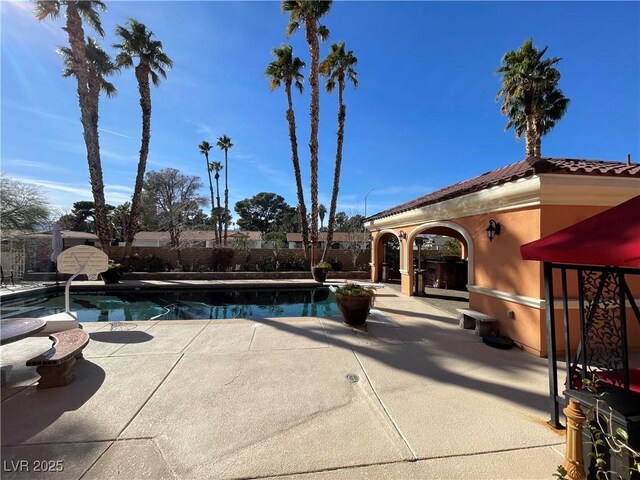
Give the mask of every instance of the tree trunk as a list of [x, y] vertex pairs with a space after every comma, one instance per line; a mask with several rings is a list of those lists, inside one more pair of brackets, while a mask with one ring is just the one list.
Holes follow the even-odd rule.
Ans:
[[306, 37], [309, 47], [311, 65], [309, 75], [309, 80], [311, 87], [310, 114], [310, 162], [311, 216], [310, 234], [311, 246], [311, 264], [315, 264], [315, 250], [318, 240], [318, 151], [319, 147], [318, 142], [319, 110], [319, 84], [318, 80], [319, 60], [319, 46], [316, 22], [315, 18], [307, 18], [305, 21]]
[[224, 239], [223, 246], [226, 246], [227, 241], [228, 221], [228, 214], [227, 216], [229, 198], [228, 189], [228, 164], [227, 160], [228, 150], [229, 149], [225, 148], [225, 205], [225, 209], [222, 213], [223, 218], [224, 222]]
[[535, 122], [532, 115], [526, 115], [526, 130], [525, 134], [526, 152], [526, 158], [530, 157], [535, 156], [536, 133]]
[[141, 201], [144, 178], [149, 148], [150, 138], [151, 102], [149, 79], [149, 71], [147, 66], [143, 64], [138, 64], [135, 69], [135, 75], [137, 80], [140, 97], [140, 104], [142, 112], [142, 130], [141, 145], [135, 185], [131, 204], [129, 222], [127, 228], [126, 240], [124, 256], [124, 260], [127, 261], [131, 255], [134, 238], [138, 230], [140, 205]]
[[217, 246], [218, 242], [219, 244], [218, 237], [217, 223], [216, 216], [216, 212], [214, 200], [214, 192], [212, 183], [210, 166], [208, 158], [208, 152], [205, 152], [205, 156], [207, 165], [207, 171], [210, 189], [211, 207], [211, 222], [213, 223], [214, 231], [214, 240]]
[[309, 241], [309, 228], [302, 181], [299, 161], [295, 119], [291, 95], [291, 83], [286, 84], [286, 91], [288, 103], [288, 108], [286, 115], [289, 127], [289, 131], [292, 153], [292, 160], [296, 184], [298, 201], [298, 209], [300, 220], [305, 260], [309, 261], [308, 243]]
[[66, 29], [74, 60], [74, 73], [77, 80], [77, 90], [87, 156], [92, 192], [94, 200], [96, 232], [103, 251], [108, 255], [110, 251], [110, 239], [107, 224], [103, 178], [100, 155], [99, 138], [97, 123], [97, 102], [92, 102], [88, 92], [89, 76], [87, 68], [85, 49], [85, 37], [81, 19], [75, 2], [66, 2]]
[[222, 216], [220, 199], [219, 192], [219, 175], [217, 172], [215, 177], [216, 181], [217, 201], [217, 215], [216, 213], [218, 224], [217, 226], [218, 230], [218, 246], [223, 246], [222, 239], [223, 241], [222, 223], [223, 221]]
[[338, 99], [339, 108], [338, 111], [338, 121], [337, 144], [332, 195], [328, 223], [326, 244], [323, 252], [322, 259], [324, 261], [333, 239], [334, 228], [340, 179], [344, 133], [344, 127], [346, 115], [346, 107], [343, 103], [344, 80], [339, 80]]
[[541, 157], [541, 135], [542, 137], [541, 131], [542, 131], [538, 122], [536, 122], [536, 134], [534, 151], [534, 155], [537, 157]]

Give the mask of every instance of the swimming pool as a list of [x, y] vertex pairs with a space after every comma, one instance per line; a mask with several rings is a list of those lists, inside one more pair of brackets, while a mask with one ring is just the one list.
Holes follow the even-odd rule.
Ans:
[[[243, 289], [231, 290], [225, 289], [144, 291], [77, 292], [71, 294], [71, 311], [77, 312], [79, 321], [86, 322], [168, 320], [294, 317], [331, 316], [339, 315], [334, 294], [327, 288], [317, 288], [289, 289]], [[64, 295], [61, 291], [5, 301], [0, 305], [0, 318], [21, 317], [42, 317], [64, 311]]]

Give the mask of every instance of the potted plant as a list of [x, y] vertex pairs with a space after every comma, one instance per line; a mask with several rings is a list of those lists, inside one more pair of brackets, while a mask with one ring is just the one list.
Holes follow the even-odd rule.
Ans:
[[352, 283], [347, 283], [344, 285], [336, 288], [335, 292], [338, 305], [342, 314], [345, 323], [349, 325], [360, 326], [364, 325], [369, 314], [371, 306], [373, 306], [375, 293], [374, 288]]
[[109, 265], [107, 270], [101, 273], [100, 275], [105, 284], [117, 284], [121, 278], [126, 268], [121, 264], [110, 261]]
[[325, 261], [322, 261], [312, 267], [312, 274], [315, 281], [320, 282], [325, 282], [327, 277], [327, 272], [333, 269], [332, 268], [331, 264]]

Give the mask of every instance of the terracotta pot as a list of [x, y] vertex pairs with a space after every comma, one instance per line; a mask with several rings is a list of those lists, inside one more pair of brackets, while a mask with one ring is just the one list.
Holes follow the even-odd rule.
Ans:
[[319, 267], [313, 267], [312, 270], [312, 274], [315, 281], [320, 282], [325, 282], [327, 277], [327, 269]]
[[369, 314], [371, 305], [371, 296], [350, 296], [336, 295], [338, 305], [344, 319], [344, 323], [349, 325], [360, 326], [364, 325]]

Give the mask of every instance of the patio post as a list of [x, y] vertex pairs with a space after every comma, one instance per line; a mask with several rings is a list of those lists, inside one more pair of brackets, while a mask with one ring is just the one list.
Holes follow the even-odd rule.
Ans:
[[565, 458], [563, 466], [566, 471], [566, 478], [569, 480], [582, 480], [586, 479], [584, 467], [582, 437], [582, 427], [586, 418], [581, 409], [579, 404], [576, 400], [570, 399], [568, 407], [563, 410], [567, 419], [566, 443]]
[[544, 272], [545, 294], [545, 314], [546, 320], [547, 350], [549, 378], [550, 410], [551, 417], [549, 423], [552, 427], [558, 429], [562, 428], [559, 418], [558, 389], [557, 382], [557, 360], [555, 330], [555, 311], [553, 289], [553, 269], [552, 264], [548, 262], [544, 262], [543, 266]]

